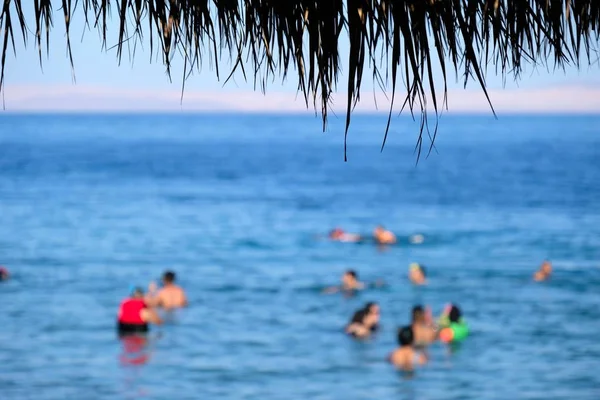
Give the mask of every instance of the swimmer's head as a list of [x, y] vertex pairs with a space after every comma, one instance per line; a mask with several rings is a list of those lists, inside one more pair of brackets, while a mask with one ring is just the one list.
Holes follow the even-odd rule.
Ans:
[[403, 327], [398, 330], [398, 344], [401, 346], [408, 346], [412, 345], [414, 340], [414, 336], [412, 327], [408, 326], [404, 327]]
[[367, 313], [372, 314], [378, 314], [380, 313], [380, 309], [379, 305], [375, 302], [369, 302], [365, 305], [364, 309]]
[[460, 309], [455, 305], [452, 305], [449, 312], [448, 317], [450, 321], [456, 323], [460, 321], [461, 317], [462, 314]]
[[174, 282], [176, 277], [175, 273], [171, 271], [166, 271], [163, 275], [163, 281], [165, 284], [169, 284]]
[[131, 297], [136, 298], [140, 298], [144, 297], [144, 292], [142, 288], [138, 286], [132, 286], [130, 289], [130, 293]]
[[419, 323], [424, 321], [425, 319], [425, 312], [424, 308], [420, 305], [417, 305], [413, 307], [412, 312], [412, 322], [415, 323]]
[[358, 276], [355, 270], [348, 270], [346, 271], [345, 271], [342, 277], [342, 284], [346, 287], [351, 287], [355, 285], [358, 280]]
[[364, 319], [365, 319], [367, 313], [365, 309], [360, 309], [354, 313], [352, 319], [351, 318], [351, 323], [355, 323], [362, 324]]
[[7, 279], [9, 275], [8, 271], [5, 267], [1, 266], [0, 267], [0, 280], [2, 280]]
[[426, 277], [426, 270], [424, 266], [417, 263], [411, 263], [409, 267], [409, 271], [411, 278], [412, 282], [418, 281], [416, 282], [421, 283], [425, 281]]
[[552, 271], [552, 266], [550, 262], [546, 260], [542, 263], [541, 270], [544, 274], [549, 275]]
[[344, 233], [342, 229], [340, 228], [336, 228], [329, 232], [329, 237], [334, 239], [337, 238], [338, 238]]

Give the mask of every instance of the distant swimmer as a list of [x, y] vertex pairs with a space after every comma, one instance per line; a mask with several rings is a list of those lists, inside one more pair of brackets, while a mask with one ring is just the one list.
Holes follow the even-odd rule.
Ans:
[[149, 324], [154, 324], [158, 325], [162, 324], [162, 321], [156, 312], [145, 303], [144, 298], [144, 294], [142, 288], [134, 288], [132, 291], [131, 296], [122, 302], [119, 309], [117, 321], [117, 329], [119, 334], [123, 335], [141, 333], [146, 333], [149, 329]]
[[361, 309], [355, 312], [351, 320], [345, 330], [347, 334], [359, 338], [366, 338], [379, 329], [380, 312], [380, 308], [378, 304], [373, 302], [369, 302]]
[[414, 335], [414, 345], [417, 347], [425, 347], [434, 342], [437, 337], [437, 331], [433, 323], [430, 309], [425, 310], [422, 305], [415, 305], [412, 310], [412, 323], [411, 327]]
[[544, 260], [539, 269], [535, 272], [534, 276], [534, 280], [539, 282], [540, 281], [544, 281], [550, 278], [550, 277], [552, 273], [552, 266], [550, 262], [546, 260]]
[[409, 241], [412, 244], [421, 244], [423, 243], [425, 239], [423, 235], [419, 234], [415, 234], [415, 235], [410, 236]]
[[355, 291], [362, 290], [368, 287], [379, 287], [384, 285], [384, 281], [377, 281], [373, 283], [369, 284], [360, 281], [357, 272], [354, 270], [346, 270], [342, 276], [341, 281], [341, 285], [327, 288], [322, 292], [327, 294], [336, 293], [341, 291], [344, 292], [351, 292]]
[[426, 270], [424, 266], [417, 263], [411, 263], [409, 267], [409, 278], [412, 283], [416, 285], [424, 285], [427, 283], [426, 276]]
[[442, 342], [446, 343], [461, 342], [469, 335], [469, 328], [462, 316], [462, 312], [458, 306], [453, 304], [448, 304], [445, 308], [438, 322], [440, 327], [439, 338]]
[[407, 371], [412, 371], [418, 365], [423, 365], [427, 362], [427, 358], [425, 354], [416, 350], [414, 346], [414, 335], [413, 328], [409, 326], [398, 329], [397, 339], [399, 347], [389, 355], [388, 360], [390, 362], [397, 368]]
[[334, 228], [329, 234], [329, 239], [333, 241], [346, 242], [354, 242], [354, 243], [362, 241], [362, 237], [360, 235], [346, 232], [340, 228]]
[[376, 243], [381, 244], [387, 245], [390, 244], [395, 244], [397, 241], [396, 236], [390, 231], [385, 229], [383, 226], [379, 225], [375, 229], [373, 233], [373, 237]]
[[150, 306], [157, 307], [161, 307], [165, 309], [171, 309], [184, 307], [188, 305], [186, 294], [183, 289], [174, 283], [176, 278], [175, 272], [170, 271], [166, 271], [163, 276], [163, 287], [158, 292], [155, 284], [150, 284], [149, 292], [146, 297], [146, 301]]
[[5, 267], [1, 266], [0, 267], [0, 281], [4, 281], [9, 279], [10, 275], [8, 271]]

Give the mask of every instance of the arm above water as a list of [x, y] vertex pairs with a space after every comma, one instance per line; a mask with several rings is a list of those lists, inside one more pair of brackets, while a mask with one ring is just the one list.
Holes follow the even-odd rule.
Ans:
[[140, 315], [142, 319], [143, 320], [148, 323], [156, 324], [157, 325], [161, 325], [163, 322], [159, 315], [158, 314], [154, 309], [150, 308], [146, 308], [142, 310], [141, 309]]
[[352, 324], [348, 325], [346, 329], [346, 333], [353, 335], [356, 337], [363, 338], [368, 337], [370, 333], [370, 330], [363, 325], [358, 323], [350, 323]]
[[144, 300], [146, 304], [150, 307], [157, 307], [160, 305], [161, 301], [161, 292], [159, 291], [155, 282], [151, 282], [148, 287], [148, 291], [144, 297]]

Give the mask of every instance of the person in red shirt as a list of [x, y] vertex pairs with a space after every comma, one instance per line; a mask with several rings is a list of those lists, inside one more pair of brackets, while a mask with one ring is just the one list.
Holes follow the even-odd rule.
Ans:
[[144, 294], [142, 288], [135, 288], [130, 297], [122, 301], [118, 312], [117, 329], [120, 335], [128, 334], [143, 333], [148, 332], [150, 323], [158, 325], [162, 324], [162, 320], [154, 310], [148, 306], [144, 300]]

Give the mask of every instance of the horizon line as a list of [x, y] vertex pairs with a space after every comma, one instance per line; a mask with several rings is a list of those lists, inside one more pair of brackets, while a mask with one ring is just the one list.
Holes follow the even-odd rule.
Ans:
[[[219, 91], [189, 91], [182, 94], [180, 90], [140, 89], [92, 85], [8, 85], [3, 88], [5, 113], [88, 113], [92, 114], [103, 113], [236, 113], [253, 114], [260, 113], [283, 114], [322, 114], [309, 102], [308, 107], [302, 93], [287, 91], [233, 91], [224, 89]], [[441, 102], [437, 112], [440, 116], [456, 114], [504, 114], [600, 114], [600, 86], [594, 85], [587, 86], [579, 84], [525, 89], [487, 89], [493, 110], [481, 89], [448, 90], [446, 105]], [[386, 92], [371, 91], [370, 95], [363, 95], [352, 114], [390, 114], [390, 100]], [[346, 115], [346, 93], [333, 93], [328, 110], [329, 115]], [[436, 114], [430, 97], [426, 110], [432, 117]], [[403, 94], [396, 94], [396, 104], [400, 104]], [[444, 97], [444, 93], [440, 92], [435, 94], [441, 101]], [[398, 115], [400, 106], [392, 110], [392, 114]], [[420, 107], [416, 107], [414, 114], [421, 114]], [[403, 115], [411, 115], [410, 110], [404, 110]]]

